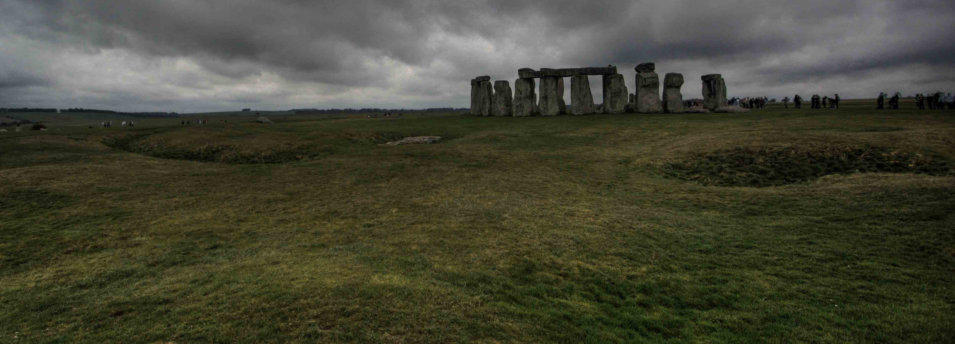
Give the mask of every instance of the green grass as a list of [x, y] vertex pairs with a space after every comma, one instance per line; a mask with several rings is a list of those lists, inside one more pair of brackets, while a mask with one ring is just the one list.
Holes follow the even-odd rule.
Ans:
[[[795, 183], [762, 187], [710, 185], [671, 177], [668, 166], [728, 152], [778, 152], [765, 147], [786, 147], [804, 152], [814, 147], [875, 147], [907, 157], [920, 156], [950, 168], [955, 160], [955, 114], [951, 111], [875, 111], [867, 104], [846, 102], [843, 111], [773, 109], [742, 114], [635, 115], [535, 118], [486, 118], [412, 115], [393, 120], [338, 116], [287, 116], [268, 126], [250, 122], [254, 117], [218, 117], [203, 127], [180, 127], [175, 119], [138, 120], [136, 128], [90, 129], [75, 119], [62, 126], [50, 120], [48, 132], [0, 133], [0, 342], [391, 342], [401, 343], [438, 342], [706, 342], [939, 343], [955, 341], [955, 175], [886, 172], [821, 174]], [[410, 135], [439, 135], [447, 139], [433, 145], [381, 146], [381, 142]], [[269, 160], [262, 157], [295, 150], [293, 158]], [[816, 160], [782, 161], [802, 168]], [[204, 156], [206, 147], [227, 147]]]
[[790, 184], [807, 181], [832, 174], [871, 173], [879, 172], [912, 173], [936, 175], [949, 175], [953, 172], [944, 158], [866, 145], [860, 147], [819, 145], [800, 145], [802, 146], [774, 147], [737, 148], [709, 153], [701, 153], [686, 161], [670, 163], [665, 166], [665, 170], [668, 175], [686, 180], [697, 181], [707, 185], [734, 186], [753, 186], [758, 187]]

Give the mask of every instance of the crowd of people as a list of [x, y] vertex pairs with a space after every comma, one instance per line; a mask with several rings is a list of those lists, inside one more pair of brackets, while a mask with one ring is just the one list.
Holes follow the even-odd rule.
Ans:
[[917, 94], [915, 98], [917, 107], [919, 110], [923, 110], [927, 108], [931, 110], [950, 109], [955, 109], [955, 100], [951, 93], [944, 94], [941, 92], [935, 92], [937, 93], [927, 95]]
[[[733, 97], [728, 101], [729, 105], [737, 105], [743, 108], [754, 109], [763, 109], [770, 102], [768, 97], [747, 97], [741, 98], [737, 97]], [[772, 101], [775, 102], [775, 100]]]
[[[926, 95], [924, 94], [916, 94], [915, 99], [916, 106], [919, 110], [923, 110], [927, 108], [931, 110], [955, 109], [955, 100], [951, 93], [944, 94], [941, 92], [934, 92], [936, 93]], [[876, 101], [876, 109], [899, 109], [899, 105], [901, 97], [901, 93], [897, 92], [890, 97], [884, 92], [881, 91]]]
[[[928, 109], [930, 110], [955, 109], [955, 98], [952, 93], [935, 92], [933, 93], [920, 93], [915, 95], [914, 100], [916, 107], [920, 110]], [[771, 99], [767, 97], [733, 97], [728, 100], [728, 105], [751, 109], [763, 109], [769, 104], [778, 104], [776, 98]], [[815, 94], [811, 96], [809, 105], [811, 109], [840, 109], [841, 96], [837, 93], [832, 96]], [[876, 101], [876, 109], [899, 109], [902, 98], [901, 92], [897, 92], [891, 95], [881, 91]], [[785, 97], [778, 101], [788, 110], [791, 102], [794, 109], [801, 109], [803, 106], [804, 98], [797, 94], [793, 98]]]
[[[810, 99], [810, 109], [838, 109], [841, 99], [838, 93], [831, 97], [825, 96], [820, 97], [818, 94], [813, 94]], [[803, 102], [803, 98], [798, 94], [794, 96], [792, 100], [794, 108], [801, 109]], [[788, 97], [784, 97], [782, 101], [784, 108], [788, 109], [790, 100]]]
[[[899, 104], [901, 97], [901, 92], [896, 92], [893, 96], [888, 99], [888, 109], [899, 109]], [[888, 95], [884, 92], [880, 92], [880, 93], [877, 99], [877, 109], [881, 110], [886, 108], [886, 98]]]

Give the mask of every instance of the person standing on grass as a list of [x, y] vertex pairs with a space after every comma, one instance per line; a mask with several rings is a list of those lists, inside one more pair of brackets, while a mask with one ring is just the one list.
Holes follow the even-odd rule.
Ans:
[[839, 109], [839, 106], [840, 98], [839, 94], [835, 94], [834, 100], [833, 103], [835, 109]]
[[797, 109], [801, 109], [802, 101], [802, 97], [797, 94], [795, 94], [793, 99], [794, 103], [794, 108]]
[[884, 109], [885, 98], [885, 94], [884, 92], [880, 92], [878, 97], [877, 100], [877, 109], [880, 110]]
[[925, 108], [925, 100], [922, 94], [918, 93], [920, 94], [916, 94], [915, 98], [918, 111], [919, 110], [924, 110]]
[[784, 106], [785, 109], [788, 109], [788, 105], [789, 99], [788, 97], [784, 97], [782, 100], [782, 102]]
[[897, 92], [890, 98], [889, 102], [890, 108], [894, 110], [898, 110], [899, 108], [899, 101], [901, 97], [901, 96], [900, 92]]

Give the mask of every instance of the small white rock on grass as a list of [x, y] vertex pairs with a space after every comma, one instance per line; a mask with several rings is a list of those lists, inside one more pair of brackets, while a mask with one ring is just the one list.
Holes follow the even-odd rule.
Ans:
[[398, 145], [411, 144], [429, 144], [434, 143], [439, 141], [443, 138], [439, 136], [417, 136], [415, 137], [406, 137], [400, 140], [386, 143], [386, 145], [394, 146]]

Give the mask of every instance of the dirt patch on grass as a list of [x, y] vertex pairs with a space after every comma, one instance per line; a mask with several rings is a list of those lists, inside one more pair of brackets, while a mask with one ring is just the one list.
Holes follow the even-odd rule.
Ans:
[[812, 146], [760, 147], [743, 147], [698, 154], [683, 161], [668, 163], [663, 168], [666, 175], [685, 180], [698, 182], [705, 185], [766, 187], [810, 181], [826, 175], [874, 172], [913, 173], [935, 175], [952, 175], [950, 164], [942, 157], [875, 146], [857, 146], [817, 145]]

